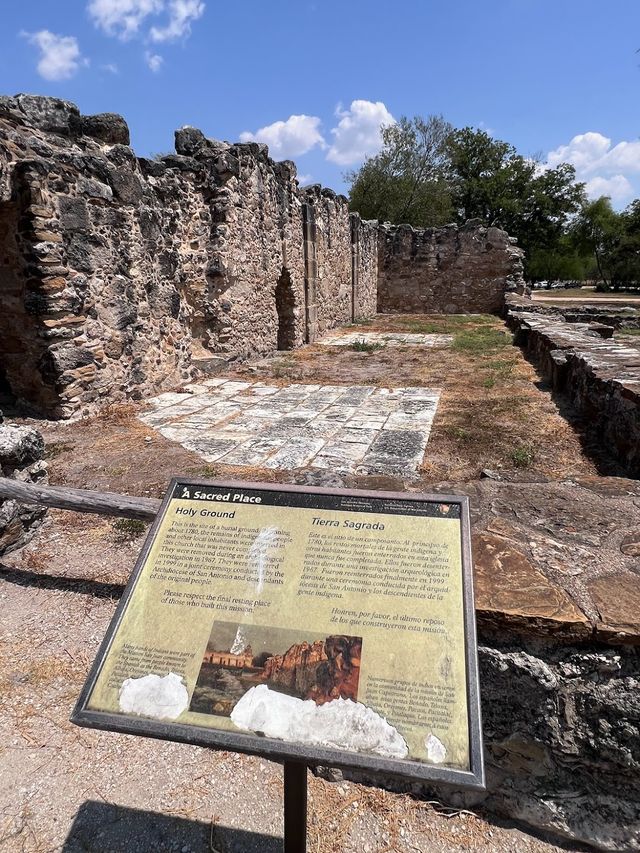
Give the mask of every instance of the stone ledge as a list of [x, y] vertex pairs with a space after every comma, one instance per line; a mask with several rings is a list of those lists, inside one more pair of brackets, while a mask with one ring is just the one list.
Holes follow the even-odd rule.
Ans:
[[567, 322], [560, 318], [523, 310], [523, 303], [527, 301], [510, 296], [507, 305], [507, 323], [515, 334], [515, 342], [522, 346], [557, 391], [565, 392], [578, 413], [588, 417], [596, 433], [630, 476], [640, 477], [640, 351], [603, 338], [587, 324]]
[[640, 482], [618, 478], [586, 478], [580, 481], [536, 483], [510, 483], [488, 480], [465, 484], [447, 483], [434, 487], [437, 492], [463, 494], [470, 497], [478, 629], [529, 637], [548, 638], [561, 642], [594, 641], [614, 645], [640, 645], [640, 568], [636, 554], [640, 546]]

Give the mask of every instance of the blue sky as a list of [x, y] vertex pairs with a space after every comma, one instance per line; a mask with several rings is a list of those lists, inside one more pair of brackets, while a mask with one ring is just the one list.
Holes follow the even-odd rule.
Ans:
[[343, 191], [342, 175], [378, 149], [380, 124], [405, 115], [440, 113], [456, 126], [480, 126], [515, 145], [524, 155], [539, 154], [547, 163], [573, 162], [592, 195], [610, 194], [618, 207], [640, 195], [640, 53], [640, 4], [633, 0], [437, 0], [296, 0], [224, 2], [217, 0], [15, 0], [5, 3], [0, 37], [0, 93], [33, 92], [76, 101], [83, 113], [110, 111], [123, 113], [131, 129], [133, 146], [140, 156], [173, 150], [173, 130], [187, 123], [199, 127], [209, 136], [230, 140], [258, 138], [269, 143], [275, 159], [294, 158], [303, 177]]

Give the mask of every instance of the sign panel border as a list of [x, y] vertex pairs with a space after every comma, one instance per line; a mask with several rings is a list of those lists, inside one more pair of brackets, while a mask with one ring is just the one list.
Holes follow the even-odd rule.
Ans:
[[[480, 790], [485, 790], [477, 648], [468, 496], [310, 487], [276, 483], [262, 483], [247, 481], [193, 479], [175, 476], [171, 481], [95, 659], [70, 719], [72, 723], [83, 727], [136, 735], [261, 756], [277, 762], [297, 761], [312, 766], [320, 765], [359, 770], [430, 783]], [[141, 718], [88, 709], [88, 702], [140, 576], [156, 536], [172, 500], [177, 484], [188, 486], [202, 486], [226, 489], [239, 489], [390, 500], [457, 504], [460, 508], [462, 583], [469, 745], [469, 770], [438, 766], [414, 760], [385, 758], [370, 754], [284, 741], [249, 733], [224, 731], [219, 729]]]

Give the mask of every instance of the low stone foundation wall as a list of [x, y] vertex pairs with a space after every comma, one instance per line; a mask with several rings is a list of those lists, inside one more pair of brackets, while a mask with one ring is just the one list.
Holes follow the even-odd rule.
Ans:
[[560, 318], [527, 311], [521, 300], [507, 300], [507, 323], [514, 332], [515, 343], [521, 346], [550, 380], [554, 389], [567, 395], [576, 411], [587, 419], [608, 453], [619, 461], [629, 476], [640, 477], [640, 351], [620, 344], [612, 340], [604, 340], [589, 324], [569, 323]]
[[442, 228], [416, 229], [407, 225], [381, 226], [379, 244], [378, 311], [382, 313], [500, 313], [504, 306], [505, 293], [512, 291], [523, 292], [522, 264], [523, 252], [506, 232], [494, 227], [487, 227], [474, 219], [462, 226], [450, 225]]
[[[509, 310], [528, 311], [545, 316], [561, 318], [570, 323], [596, 323], [606, 325], [615, 329], [640, 328], [640, 311], [636, 308], [608, 304], [604, 298], [601, 305], [567, 304], [546, 304], [527, 297], [509, 294], [508, 301]], [[562, 290], [556, 298], [562, 301]]]

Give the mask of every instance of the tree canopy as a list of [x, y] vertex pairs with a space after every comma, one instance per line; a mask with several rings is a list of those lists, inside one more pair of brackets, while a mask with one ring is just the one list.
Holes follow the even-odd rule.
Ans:
[[640, 287], [640, 200], [636, 199], [621, 213], [614, 211], [609, 198], [601, 197], [593, 201], [585, 203], [572, 225], [571, 234], [574, 245], [585, 255], [590, 258], [595, 267], [593, 273], [604, 289], [612, 288], [617, 291], [622, 287]]
[[359, 170], [348, 173], [346, 177], [350, 185], [350, 200], [352, 209], [357, 210], [364, 218], [399, 223], [407, 222], [417, 227], [427, 227], [439, 225], [451, 219], [453, 213], [447, 171], [448, 162], [447, 143], [453, 128], [440, 116], [430, 116], [426, 119], [417, 116], [412, 119], [403, 117], [395, 124], [382, 128], [383, 148], [379, 154], [366, 160]]
[[360, 169], [347, 174], [351, 206], [364, 217], [398, 224], [406, 222], [417, 227], [428, 227], [475, 218], [505, 229], [526, 252], [527, 271], [530, 275], [544, 268], [582, 274], [584, 265], [576, 245], [569, 240], [569, 224], [586, 202], [584, 185], [576, 181], [574, 166], [564, 163], [553, 169], [543, 167], [533, 158], [524, 157], [509, 143], [495, 139], [484, 131], [467, 127], [455, 130], [442, 116], [416, 117], [412, 119], [404, 117], [396, 124], [382, 129], [383, 148], [376, 156], [368, 158]]

